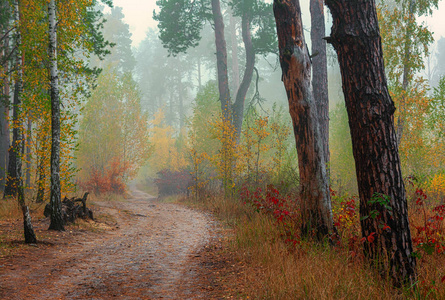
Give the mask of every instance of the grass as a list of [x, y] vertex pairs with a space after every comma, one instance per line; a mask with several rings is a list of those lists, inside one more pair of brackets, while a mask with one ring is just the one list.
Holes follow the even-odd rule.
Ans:
[[227, 246], [232, 257], [247, 267], [240, 279], [246, 295], [253, 299], [445, 299], [445, 283], [441, 282], [440, 278], [445, 275], [445, 256], [441, 254], [426, 255], [418, 260], [418, 290], [396, 289], [389, 282], [382, 279], [360, 256], [352, 257], [348, 249], [333, 247], [302, 240], [300, 244], [295, 246], [285, 242], [282, 237], [284, 233], [271, 216], [255, 211], [253, 207], [243, 204], [239, 199], [226, 199], [216, 196], [203, 196], [199, 200], [185, 199], [181, 201], [192, 207], [211, 210], [225, 225], [233, 229], [234, 233]]

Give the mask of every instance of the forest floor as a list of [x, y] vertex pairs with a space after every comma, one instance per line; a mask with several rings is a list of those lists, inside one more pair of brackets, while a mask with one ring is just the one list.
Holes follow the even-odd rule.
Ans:
[[34, 225], [39, 241], [36, 245], [24, 245], [18, 234], [23, 229], [21, 219], [10, 222], [0, 222], [0, 242], [10, 245], [11, 251], [0, 255], [0, 299], [209, 299], [233, 298], [233, 283], [237, 273], [237, 266], [224, 249], [224, 231], [210, 214], [190, 209], [181, 205], [159, 201], [144, 192], [133, 190], [131, 198], [124, 201], [105, 201], [95, 202], [95, 213], [101, 215], [100, 221], [87, 230], [84, 226], [68, 226], [64, 232], [46, 231], [50, 222], [46, 219], [35, 220]]

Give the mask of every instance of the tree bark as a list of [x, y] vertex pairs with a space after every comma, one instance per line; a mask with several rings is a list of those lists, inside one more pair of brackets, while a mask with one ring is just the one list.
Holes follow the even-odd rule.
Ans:
[[320, 131], [323, 148], [324, 159], [327, 166], [330, 160], [329, 143], [329, 106], [328, 87], [327, 66], [326, 43], [324, 39], [325, 35], [325, 20], [322, 0], [310, 0], [311, 24], [312, 61], [312, 72], [313, 76], [312, 83], [312, 88], [315, 102], [316, 102], [318, 114], [318, 120], [320, 127]]
[[29, 116], [27, 121], [26, 148], [26, 167], [25, 176], [26, 180], [25, 183], [27, 187], [30, 187], [31, 183], [31, 140], [32, 126], [32, 122], [30, 117]]
[[[6, 62], [3, 67], [3, 83], [0, 97], [0, 192], [4, 192], [6, 181], [6, 172], [8, 165], [8, 161], [9, 155], [8, 151], [10, 142], [9, 123], [8, 119], [9, 117], [9, 103], [10, 99], [9, 78], [8, 71], [9, 73], [9, 62]], [[1, 58], [7, 57], [7, 51], [9, 48], [9, 38], [6, 36], [1, 53]], [[6, 27], [2, 31], [6, 31]]]
[[49, 228], [51, 230], [64, 231], [64, 223], [62, 218], [61, 205], [60, 167], [60, 104], [58, 82], [57, 53], [57, 39], [56, 16], [56, 11], [55, 0], [50, 0], [48, 5], [49, 27], [49, 48], [50, 70], [50, 77], [51, 113], [51, 130], [52, 134], [51, 155], [51, 189], [50, 193], [51, 213], [51, 222]]
[[6, 182], [4, 190], [4, 197], [13, 196], [17, 196], [17, 188], [18, 184], [17, 179], [17, 151], [16, 147], [17, 139], [16, 125], [18, 121], [19, 115], [18, 108], [19, 110], [20, 101], [19, 94], [16, 92], [19, 91], [17, 78], [14, 86], [13, 104], [12, 111], [13, 115], [12, 119], [13, 123], [13, 136], [12, 143], [8, 150], [8, 169], [6, 178]]
[[230, 31], [231, 35], [232, 63], [232, 91], [236, 94], [238, 90], [240, 83], [239, 65], [238, 62], [238, 45], [237, 41], [236, 22], [235, 18], [233, 15], [233, 11], [230, 17]]
[[215, 41], [216, 48], [217, 66], [217, 70], [218, 84], [221, 106], [223, 117], [225, 122], [231, 122], [231, 102], [229, 86], [227, 67], [227, 54], [226, 43], [224, 35], [224, 25], [223, 18], [221, 13], [220, 2], [219, 0], [211, 0], [212, 10], [214, 23]]
[[36, 243], [37, 241], [32, 225], [28, 207], [26, 206], [25, 201], [24, 189], [22, 175], [22, 155], [24, 147], [22, 123], [20, 125], [21, 115], [21, 97], [23, 86], [23, 58], [21, 51], [20, 5], [18, 0], [15, 0], [15, 17], [17, 22], [16, 35], [16, 68], [17, 70], [14, 94], [14, 113], [13, 120], [14, 124], [13, 133], [13, 150], [15, 154], [16, 184], [16, 190], [18, 203], [22, 210], [24, 222], [24, 229], [25, 243]]
[[305, 235], [315, 234], [317, 238], [321, 239], [333, 231], [333, 223], [329, 190], [324, 158], [318, 125], [316, 104], [313, 99], [310, 76], [311, 70], [311, 65], [304, 38], [299, 0], [275, 0], [273, 6], [276, 23], [278, 38], [280, 61], [282, 72], [282, 80], [286, 89], [289, 103], [289, 110], [292, 118], [299, 164], [300, 182], [300, 196], [302, 204], [302, 230]]
[[[389, 94], [385, 74], [380, 34], [374, 0], [359, 0], [355, 1], [339, 0], [325, 0], [333, 16], [332, 34], [328, 40], [337, 51], [342, 77], [342, 82], [348, 114], [354, 154], [360, 200], [360, 213], [363, 238], [368, 238], [364, 245], [365, 256], [380, 270], [382, 275], [388, 275], [396, 286], [416, 283], [416, 260], [414, 256], [408, 219], [407, 204], [398, 151], [397, 137], [393, 122], [394, 104]], [[375, 211], [379, 211], [379, 216], [375, 218]], [[381, 229], [386, 225], [390, 228]], [[380, 204], [375, 202], [380, 198]]]
[[255, 64], [255, 53], [251, 37], [250, 18], [248, 13], [243, 13], [242, 20], [242, 35], [246, 53], [246, 64], [242, 81], [236, 94], [236, 98], [235, 102], [233, 106], [233, 122], [234, 128], [236, 132], [236, 142], [240, 138], [243, 120], [245, 99], [246, 95], [251, 83]]

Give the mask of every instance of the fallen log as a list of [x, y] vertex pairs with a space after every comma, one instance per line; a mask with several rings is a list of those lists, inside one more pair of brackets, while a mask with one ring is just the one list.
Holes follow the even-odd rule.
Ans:
[[[65, 224], [75, 222], [75, 219], [78, 218], [88, 219], [94, 220], [93, 213], [86, 205], [87, 198], [89, 193], [87, 191], [82, 198], [78, 198], [72, 197], [74, 198], [69, 199], [65, 197], [62, 202], [62, 218]], [[51, 207], [49, 203], [45, 206], [44, 215], [45, 217], [49, 217], [51, 214]], [[81, 203], [82, 205], [76, 204]]]

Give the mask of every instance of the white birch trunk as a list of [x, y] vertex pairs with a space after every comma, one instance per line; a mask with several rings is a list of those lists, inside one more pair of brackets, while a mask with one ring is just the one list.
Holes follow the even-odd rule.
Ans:
[[51, 157], [51, 197], [50, 201], [51, 205], [51, 221], [49, 229], [63, 231], [64, 229], [61, 210], [61, 199], [60, 176], [60, 104], [58, 82], [57, 53], [57, 34], [56, 11], [56, 7], [55, 0], [50, 0], [48, 5], [49, 27], [49, 49], [50, 71], [50, 86], [52, 121], [51, 126], [52, 134]]

